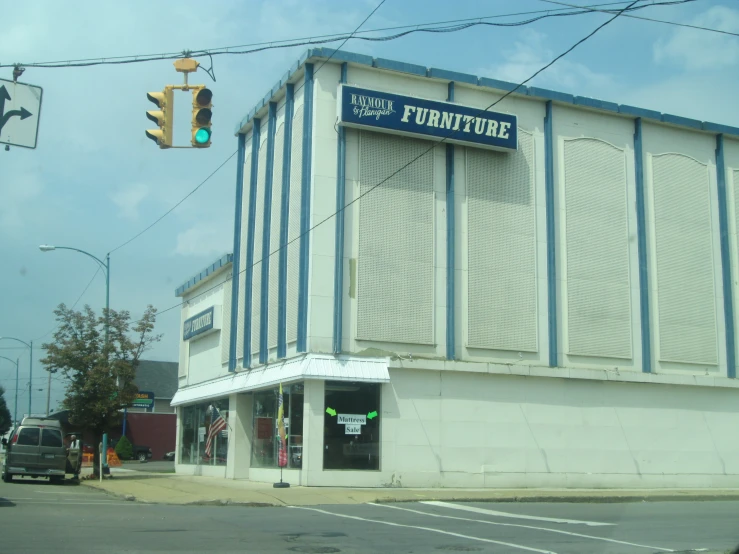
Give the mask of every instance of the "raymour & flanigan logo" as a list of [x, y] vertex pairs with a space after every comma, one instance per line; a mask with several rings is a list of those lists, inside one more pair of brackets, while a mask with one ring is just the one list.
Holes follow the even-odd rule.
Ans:
[[354, 106], [353, 111], [356, 116], [360, 118], [369, 117], [379, 120], [381, 116], [386, 116], [395, 113], [393, 106], [394, 101], [392, 100], [357, 94], [351, 94], [351, 105]]

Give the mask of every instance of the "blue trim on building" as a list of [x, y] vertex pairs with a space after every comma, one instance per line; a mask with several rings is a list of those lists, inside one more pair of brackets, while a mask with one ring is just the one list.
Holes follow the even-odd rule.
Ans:
[[649, 294], [646, 212], [646, 193], [644, 184], [642, 119], [638, 117], [635, 121], [634, 144], [636, 204], [638, 257], [640, 300], [640, 317], [642, 356], [642, 372], [651, 374], [652, 368], [651, 339], [651, 328]]
[[665, 123], [686, 127], [692, 128], [693, 129], [702, 130], [703, 126], [701, 121], [689, 118], [663, 113], [661, 119]]
[[726, 182], [726, 171], [724, 149], [724, 136], [720, 133], [716, 138], [716, 162], [719, 210], [720, 241], [721, 253], [725, 327], [727, 358], [727, 377], [736, 378], [735, 333], [733, 298], [729, 236], [729, 217]]
[[[193, 276], [175, 290], [175, 296], [180, 297], [184, 295], [188, 290], [194, 287], [204, 280], [213, 275], [228, 265], [233, 263], [234, 254], [226, 254]], [[237, 184], [237, 195], [238, 193], [238, 186]]]
[[259, 150], [260, 144], [261, 120], [256, 118], [253, 122], [252, 135], [251, 170], [250, 174], [249, 207], [247, 228], [246, 264], [244, 268], [245, 276], [245, 298], [243, 360], [242, 367], [251, 367], [251, 345], [252, 323], [251, 319], [253, 296], [253, 278], [256, 202]]
[[[334, 290], [333, 339], [333, 352], [338, 353], [342, 352], [343, 326], [343, 295], [344, 273], [344, 237], [345, 213], [344, 209], [345, 203], [346, 173], [346, 128], [340, 125], [337, 131], [338, 135], [337, 146], [337, 162], [335, 236], [335, 257]], [[340, 83], [347, 83], [348, 63], [344, 62], [341, 66]]]
[[574, 104], [577, 105], [593, 108], [605, 111], [615, 112], [618, 113], [619, 111], [619, 106], [617, 103], [599, 100], [587, 97], [575, 96], [574, 99]]
[[291, 175], [292, 129], [294, 102], [294, 84], [287, 84], [286, 91], [283, 158], [282, 177], [281, 217], [280, 224], [280, 239], [278, 293], [278, 335], [277, 358], [286, 358], [286, 326], [287, 304], [287, 247], [289, 223], [289, 207]]
[[237, 360], [236, 355], [237, 347], [236, 332], [238, 324], [239, 283], [240, 253], [242, 210], [244, 167], [246, 142], [246, 135], [242, 133], [238, 137], [235, 208], [234, 223], [233, 252], [232, 256], [231, 303], [229, 347], [228, 372], [235, 372]]
[[556, 263], [555, 203], [554, 162], [553, 110], [552, 99], [546, 103], [546, 112], [544, 124], [545, 156], [545, 180], [547, 259], [548, 311], [549, 364], [550, 367], [557, 367], [558, 363], [557, 302]]
[[305, 352], [307, 347], [307, 331], [309, 268], [309, 248], [310, 238], [308, 234], [310, 226], [311, 188], [312, 174], [312, 142], [314, 65], [306, 62], [304, 80], [304, 116], [302, 154], [301, 197], [301, 223], [299, 275], [298, 314], [297, 352]]
[[638, 118], [653, 119], [651, 120], [661, 121], [662, 114], [660, 112], [652, 110], [644, 109], [628, 105], [619, 105], [618, 110], [621, 114], [633, 116]]
[[[446, 143], [446, 223], [447, 227], [446, 240], [447, 247], [446, 296], [446, 358], [450, 360], [455, 359], [455, 245], [456, 238], [455, 227], [455, 145]], [[448, 85], [448, 102], [454, 102], [455, 88], [455, 83], [451, 81]]]
[[530, 96], [534, 96], [549, 101], [556, 101], [558, 102], [574, 104], [574, 96], [571, 94], [565, 93], [534, 87], [529, 87], [528, 91]]
[[259, 342], [260, 346], [259, 359], [260, 363], [265, 363], [268, 358], [269, 283], [270, 253], [271, 216], [274, 156], [274, 148], [276, 129], [276, 120], [277, 102], [270, 102], [268, 116], [267, 153], [265, 177], [264, 211], [263, 216], [263, 238], [261, 258], [261, 287], [260, 310], [260, 329]]
[[706, 122], [702, 123], [703, 130], [713, 133], [720, 134], [733, 134], [736, 130], [735, 128], [725, 125]]
[[375, 68], [396, 71], [404, 73], [422, 76], [427, 76], [427, 67], [405, 62], [381, 58], [374, 58], [373, 65]]
[[[436, 68], [428, 68], [399, 61], [383, 59], [375, 59], [370, 56], [326, 48], [313, 48], [305, 52], [297, 62], [293, 63], [286, 75], [270, 90], [275, 91], [279, 90], [295, 77], [305, 61], [314, 58], [330, 58], [334, 61], [351, 63], [384, 69], [388, 69], [413, 75], [436, 79], [449, 80], [474, 84], [483, 87], [506, 91], [513, 89], [518, 85], [504, 81]], [[707, 122], [701, 122], [691, 119], [626, 105], [617, 105], [611, 102], [581, 97], [578, 103], [573, 95], [543, 88], [523, 86], [517, 89], [516, 94], [528, 95], [537, 100], [552, 100], [563, 103], [586, 105], [594, 109], [673, 124], [681, 126], [729, 135], [739, 138], [739, 128]], [[240, 123], [235, 130], [235, 134], [248, 131], [245, 127], [272, 98], [268, 95], [259, 102]]]
[[445, 80], [462, 82], [474, 85], [478, 84], [475, 76], [454, 71], [451, 71], [432, 67], [428, 69], [427, 77], [438, 79], [445, 79]]
[[477, 81], [478, 86], [500, 90], [508, 92], [515, 90], [517, 94], [527, 95], [529, 92], [529, 87], [524, 85], [519, 87], [517, 83], [513, 83], [485, 77], [480, 77]]

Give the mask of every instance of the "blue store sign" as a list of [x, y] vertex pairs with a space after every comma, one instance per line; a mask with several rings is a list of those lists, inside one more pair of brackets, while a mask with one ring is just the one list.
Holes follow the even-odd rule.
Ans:
[[445, 142], [509, 151], [517, 149], [517, 117], [513, 115], [482, 110], [478, 108], [378, 91], [341, 84], [339, 94], [339, 113], [340, 123], [347, 126], [377, 130], [384, 130], [392, 133], [424, 138], [446, 139]]
[[183, 340], [186, 341], [214, 329], [214, 306], [211, 307], [185, 320], [183, 328]]

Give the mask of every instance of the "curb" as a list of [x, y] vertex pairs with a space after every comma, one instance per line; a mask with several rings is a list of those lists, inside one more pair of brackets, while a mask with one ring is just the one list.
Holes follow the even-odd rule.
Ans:
[[708, 494], [696, 495], [663, 494], [655, 495], [616, 495], [610, 496], [588, 495], [551, 495], [488, 497], [426, 497], [419, 499], [378, 498], [373, 501], [379, 503], [405, 503], [416, 502], [420, 500], [429, 501], [468, 502], [531, 503], [621, 503], [650, 502], [685, 501], [701, 502], [706, 501], [739, 501], [739, 493], [727, 495], [712, 495]]

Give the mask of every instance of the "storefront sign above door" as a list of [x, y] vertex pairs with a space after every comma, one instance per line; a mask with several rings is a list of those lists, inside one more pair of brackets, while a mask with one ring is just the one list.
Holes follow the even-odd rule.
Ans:
[[183, 341], [187, 341], [203, 335], [212, 331], [220, 329], [220, 318], [218, 317], [220, 310], [216, 310], [221, 306], [212, 306], [207, 309], [185, 320], [183, 327]]
[[444, 139], [448, 142], [477, 147], [508, 151], [517, 150], [517, 117], [513, 115], [483, 110], [478, 108], [355, 87], [347, 85], [340, 85], [338, 108], [339, 123], [346, 126], [384, 131], [397, 134], [422, 138]]

